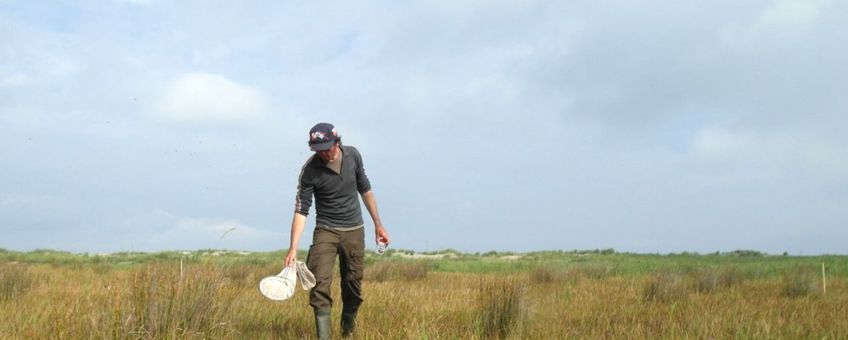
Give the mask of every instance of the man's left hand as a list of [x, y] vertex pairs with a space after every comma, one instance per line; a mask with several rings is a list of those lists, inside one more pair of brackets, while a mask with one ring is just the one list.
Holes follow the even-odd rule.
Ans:
[[380, 243], [381, 241], [386, 244], [388, 245], [390, 243], [390, 239], [388, 234], [384, 227], [379, 227], [375, 229], [375, 242]]

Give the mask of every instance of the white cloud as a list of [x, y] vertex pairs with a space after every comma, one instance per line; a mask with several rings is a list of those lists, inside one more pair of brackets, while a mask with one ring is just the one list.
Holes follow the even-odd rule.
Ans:
[[220, 75], [203, 73], [186, 73], [175, 78], [166, 86], [166, 91], [154, 111], [155, 115], [165, 119], [177, 122], [200, 124], [235, 123], [251, 121], [261, 116], [266, 111], [266, 98], [258, 89], [248, 85], [240, 84]]
[[724, 27], [721, 33], [722, 40], [726, 43], [737, 46], [749, 43], [756, 40], [765, 39], [781, 42], [794, 42], [806, 35], [812, 28], [823, 9], [828, 4], [824, 1], [808, 0], [780, 0], [764, 10], [754, 19], [746, 24], [733, 23]]
[[822, 4], [821, 1], [799, 0], [783, 0], [777, 2], [771, 7], [765, 10], [758, 19], [755, 26], [762, 30], [787, 28], [804, 29], [813, 23], [818, 16]]

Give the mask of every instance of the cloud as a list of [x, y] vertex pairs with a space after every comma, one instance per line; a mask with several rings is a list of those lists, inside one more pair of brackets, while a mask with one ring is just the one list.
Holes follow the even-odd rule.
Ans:
[[[288, 241], [287, 228], [274, 229], [290, 215], [289, 206], [302, 161], [310, 155], [301, 136], [315, 121], [332, 121], [362, 151], [391, 233], [412, 247], [472, 247], [476, 250], [605, 247], [659, 251], [763, 246], [767, 249], [839, 250], [846, 237], [833, 237], [844, 219], [848, 140], [840, 127], [846, 124], [846, 48], [836, 42], [846, 33], [843, 4], [835, 1], [681, 2], [472, 2], [408, 3], [392, 6], [267, 3], [255, 6], [221, 5], [200, 14], [195, 3], [134, 1], [113, 0], [106, 3], [59, 6], [29, 2], [20, 10], [0, 11], [0, 34], [7, 46], [0, 59], [0, 143], [16, 146], [0, 150], [0, 157], [16, 167], [0, 167], [0, 186], [18, 195], [0, 197], [0, 230], [14, 230], [4, 245], [93, 249], [280, 248]], [[460, 242], [470, 233], [504, 234], [517, 224], [538, 225], [539, 233], [508, 241], [483, 236], [473, 247]], [[825, 235], [834, 245], [825, 245], [816, 237], [784, 237], [800, 229]], [[427, 208], [433, 206], [454, 222], [442, 227]], [[227, 127], [249, 125], [251, 129], [190, 129], [214, 125]], [[386, 135], [400, 131], [405, 137], [387, 144]], [[760, 236], [764, 228], [774, 228], [768, 243]], [[515, 211], [535, 211], [523, 221]], [[486, 171], [459, 171], [486, 165]], [[188, 218], [184, 216], [222, 216], [226, 218]], [[713, 234], [712, 240], [691, 236]]]
[[175, 122], [194, 124], [226, 124], [252, 121], [260, 117], [266, 110], [266, 98], [259, 89], [248, 85], [240, 84], [220, 75], [203, 73], [186, 73], [175, 78], [166, 87], [166, 91], [153, 112], [155, 116]]
[[749, 129], [732, 129], [716, 127], [706, 127], [697, 132], [692, 141], [692, 150], [700, 159], [708, 162], [721, 164], [726, 168], [745, 166], [755, 166], [756, 171], [748, 171], [761, 174], [772, 172], [783, 173], [784, 178], [796, 177], [802, 174], [813, 174], [820, 179], [839, 179], [844, 172], [848, 170], [848, 150], [845, 145], [815, 132], [788, 129], [770, 131]]
[[724, 42], [734, 46], [743, 46], [764, 38], [769, 40], [787, 43], [797, 41], [809, 32], [819, 17], [823, 9], [828, 4], [824, 1], [806, 0], [781, 0], [760, 12], [756, 18], [747, 23], [733, 23], [725, 26], [721, 32], [721, 37]]
[[755, 26], [763, 30], [786, 28], [805, 29], [814, 22], [818, 15], [820, 10], [821, 1], [797, 0], [784, 0], [776, 2], [774, 6], [767, 8], [758, 19]]

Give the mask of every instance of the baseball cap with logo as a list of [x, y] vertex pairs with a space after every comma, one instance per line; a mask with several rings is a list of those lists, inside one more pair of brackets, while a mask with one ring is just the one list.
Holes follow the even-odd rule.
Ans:
[[308, 143], [312, 151], [322, 151], [330, 149], [339, 138], [338, 133], [333, 125], [329, 123], [318, 123], [310, 130]]

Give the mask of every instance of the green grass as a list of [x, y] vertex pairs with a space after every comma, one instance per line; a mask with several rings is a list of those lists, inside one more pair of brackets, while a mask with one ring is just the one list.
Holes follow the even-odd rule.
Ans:
[[[506, 273], [531, 271], [542, 265], [548, 268], [581, 271], [587, 276], [638, 276], [660, 272], [675, 271], [687, 274], [708, 268], [732, 268], [735, 274], [747, 279], [768, 278], [782, 278], [786, 272], [799, 267], [820, 267], [823, 262], [827, 269], [827, 276], [848, 277], [848, 255], [800, 256], [766, 255], [755, 251], [741, 250], [727, 253], [702, 255], [690, 253], [662, 255], [650, 254], [616, 253], [610, 249], [581, 251], [544, 251], [523, 253], [495, 252], [471, 254], [450, 250], [439, 252], [417, 253], [413, 251], [392, 249], [385, 256], [378, 256], [369, 251], [365, 263], [371, 265], [383, 261], [420, 262], [401, 255], [449, 255], [429, 262], [428, 270], [436, 272], [483, 273]], [[94, 254], [79, 254], [50, 250], [36, 250], [28, 252], [18, 252], [3, 249], [0, 253], [0, 262], [17, 262], [33, 264], [47, 264], [56, 266], [75, 265], [81, 266], [96, 265], [122, 268], [155, 262], [178, 262], [182, 259], [184, 263], [216, 263], [228, 265], [254, 264], [259, 265], [281, 264], [286, 251], [262, 252], [244, 252], [208, 249], [184, 252], [176, 251], [150, 253], [124, 252], [104, 255]], [[305, 260], [306, 251], [301, 250], [298, 254], [298, 259]]]

